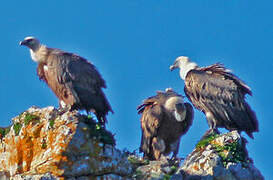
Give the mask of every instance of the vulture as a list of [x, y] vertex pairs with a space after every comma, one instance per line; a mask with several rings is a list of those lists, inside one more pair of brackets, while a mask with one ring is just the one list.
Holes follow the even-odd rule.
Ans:
[[39, 79], [44, 81], [51, 89], [58, 98], [61, 111], [74, 110], [85, 110], [88, 112], [93, 112], [96, 116], [99, 122], [104, 125], [107, 121], [106, 116], [109, 111], [113, 113], [112, 109], [102, 89], [102, 88], [106, 88], [106, 83], [94, 65], [82, 57], [72, 53], [63, 51], [55, 48], [50, 48], [40, 43], [39, 39], [32, 37], [27, 37], [19, 44], [29, 48], [30, 50], [31, 58], [38, 63], [37, 72]]
[[180, 69], [180, 77], [184, 80], [185, 84], [184, 90], [186, 95], [195, 107], [205, 114], [210, 130], [207, 132], [218, 132], [218, 128], [225, 128], [230, 131], [237, 130], [238, 132], [245, 131], [249, 137], [253, 138], [253, 132], [258, 132], [258, 122], [255, 114], [245, 100], [245, 95], [247, 94], [252, 95], [251, 89], [228, 69], [225, 68], [223, 64], [218, 63], [205, 67], [198, 67], [196, 63], [190, 61], [189, 57], [181, 56], [175, 60], [174, 64], [170, 66], [170, 70], [178, 68]]
[[157, 160], [161, 158], [161, 155], [168, 156], [171, 152], [173, 153], [172, 158], [175, 158], [178, 152], [179, 148], [180, 140], [181, 136], [185, 134], [189, 129], [192, 124], [193, 118], [193, 110], [192, 106], [188, 103], [183, 103], [183, 97], [169, 88], [164, 91], [158, 91], [157, 95], [147, 98], [141, 105], [137, 107], [138, 114], [142, 114], [141, 119], [142, 138], [141, 141], [140, 152], [144, 152], [144, 158], [151, 160]]

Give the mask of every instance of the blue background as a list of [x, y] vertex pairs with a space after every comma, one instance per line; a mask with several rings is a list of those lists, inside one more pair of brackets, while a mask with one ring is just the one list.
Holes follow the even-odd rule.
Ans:
[[[0, 126], [8, 126], [11, 122], [11, 118], [33, 105], [44, 107], [51, 105], [58, 106], [57, 98], [36, 75], [36, 64], [31, 60], [27, 49], [17, 44], [26, 36], [34, 36], [50, 47], [54, 47], [76, 53], [88, 59], [94, 63], [106, 81], [108, 87], [105, 91], [115, 113], [108, 116], [109, 121], [107, 128], [116, 134], [117, 147], [121, 149], [126, 148], [131, 151], [139, 147], [141, 135], [139, 117], [135, 108], [148, 96], [154, 95], [156, 91], [171, 87], [178, 92], [184, 94], [183, 90], [184, 82], [179, 78], [178, 71], [170, 72], [169, 67], [174, 61], [177, 56], [183, 55], [188, 56], [202, 67], [217, 62], [222, 62], [249, 85], [253, 91], [253, 97], [248, 96], [247, 100], [257, 115], [260, 126], [260, 132], [255, 134], [255, 140], [249, 139], [248, 148], [250, 156], [254, 159], [255, 166], [259, 168], [267, 180], [273, 175], [272, 164], [272, 122], [273, 118], [272, 99], [273, 40], [272, 1], [220, 0], [199, 0], [195, 1], [173, 0], [118, 0], [112, 1], [106, 0], [92, 1], [84, 0], [76, 2], [67, 0], [51, 1], [41, 1], [37, 0], [19, 1], [10, 0], [1, 2], [0, 11], [0, 31], [1, 37], [0, 50], [1, 54], [0, 89]], [[193, 150], [195, 144], [208, 128], [204, 115], [195, 109], [195, 119], [192, 127], [186, 135], [182, 138], [179, 156], [184, 157]]]

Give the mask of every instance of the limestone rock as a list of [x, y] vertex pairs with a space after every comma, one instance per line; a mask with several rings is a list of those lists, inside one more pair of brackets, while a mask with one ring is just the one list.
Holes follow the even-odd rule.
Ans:
[[187, 156], [181, 166], [178, 160], [174, 164], [171, 160], [165, 159], [158, 161], [151, 161], [145, 165], [141, 165], [135, 170], [134, 179], [142, 179], [157, 180], [161, 179], [182, 180], [262, 180], [264, 179], [259, 170], [254, 166], [253, 162], [249, 157], [246, 148], [246, 140], [235, 131], [229, 133], [218, 135], [214, 134], [199, 141], [192, 153]]
[[220, 135], [213, 135], [203, 139], [198, 143], [193, 151], [181, 165], [180, 160], [172, 160], [163, 157], [160, 161], [149, 161], [144, 159], [133, 153], [126, 151], [121, 151], [115, 148], [115, 141], [112, 133], [106, 130], [99, 125], [90, 117], [78, 114], [77, 112], [68, 112], [61, 114], [53, 107], [42, 108], [32, 107], [13, 119], [13, 123], [10, 127], [4, 128], [0, 128], [0, 180], [5, 180], [9, 179], [18, 180], [40, 180], [63, 179], [76, 180], [99, 179], [122, 179], [120, 180], [133, 179], [139, 180], [146, 179], [155, 180], [159, 179], [184, 180], [262, 180], [264, 179], [259, 170], [254, 166], [253, 162], [249, 157], [245, 145], [245, 141], [236, 131]]
[[1, 138], [0, 147], [0, 172], [2, 172], [1, 178], [9, 177], [12, 179], [59, 179], [92, 178], [102, 176], [105, 178], [111, 177], [122, 178], [130, 177], [132, 173], [132, 165], [127, 159], [127, 154], [121, 152], [121, 151], [114, 148], [115, 142], [112, 134], [102, 128], [89, 117], [81, 115], [75, 112], [67, 112], [61, 115], [54, 107], [49, 107], [42, 109], [33, 107], [13, 119], [13, 126], [0, 129]]
[[133, 178], [138, 180], [147, 179], [154, 179], [152, 180], [161, 179], [170, 179], [171, 176], [177, 171], [180, 161], [178, 160], [175, 161], [167, 159], [168, 158], [161, 158], [161, 160], [155, 161], [144, 161], [143, 165], [141, 165], [137, 167], [133, 176]]
[[254, 167], [252, 159], [248, 158], [248, 153], [246, 149], [246, 140], [239, 135], [237, 131], [232, 131], [232, 132], [220, 135], [213, 135], [204, 139], [199, 142], [194, 150], [186, 159], [183, 164], [179, 169], [177, 175], [181, 175], [185, 180], [190, 179], [198, 179], [203, 180], [207, 179], [220, 180], [262, 180], [264, 179], [259, 170]]

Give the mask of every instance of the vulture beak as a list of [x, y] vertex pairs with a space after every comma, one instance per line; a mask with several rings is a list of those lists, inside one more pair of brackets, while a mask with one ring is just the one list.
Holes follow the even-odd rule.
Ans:
[[179, 62], [177, 60], [173, 63], [174, 64], [170, 66], [170, 70], [173, 71], [173, 70], [178, 68], [179, 66]]
[[181, 114], [185, 111], [185, 108], [183, 104], [179, 103], [180, 104], [175, 104], [175, 108], [178, 113]]
[[20, 46], [25, 45], [27, 41], [25, 39], [24, 41], [20, 41], [19, 44]]
[[171, 72], [172, 71], [178, 67], [174, 64], [175, 65], [171, 65], [170, 67]]

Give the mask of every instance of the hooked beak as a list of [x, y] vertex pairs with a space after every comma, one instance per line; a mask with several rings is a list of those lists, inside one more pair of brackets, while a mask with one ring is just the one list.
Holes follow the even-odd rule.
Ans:
[[20, 46], [25, 45], [27, 41], [25, 40], [21, 41], [19, 43]]
[[19, 44], [21, 46], [26, 46], [26, 45], [28, 42], [28, 40], [22, 40], [24, 41], [20, 41]]
[[170, 68], [171, 72], [172, 71], [178, 67], [175, 65], [171, 65]]
[[185, 111], [185, 109], [184, 104], [180, 103], [176, 104], [175, 103], [175, 108], [178, 113], [181, 114]]

